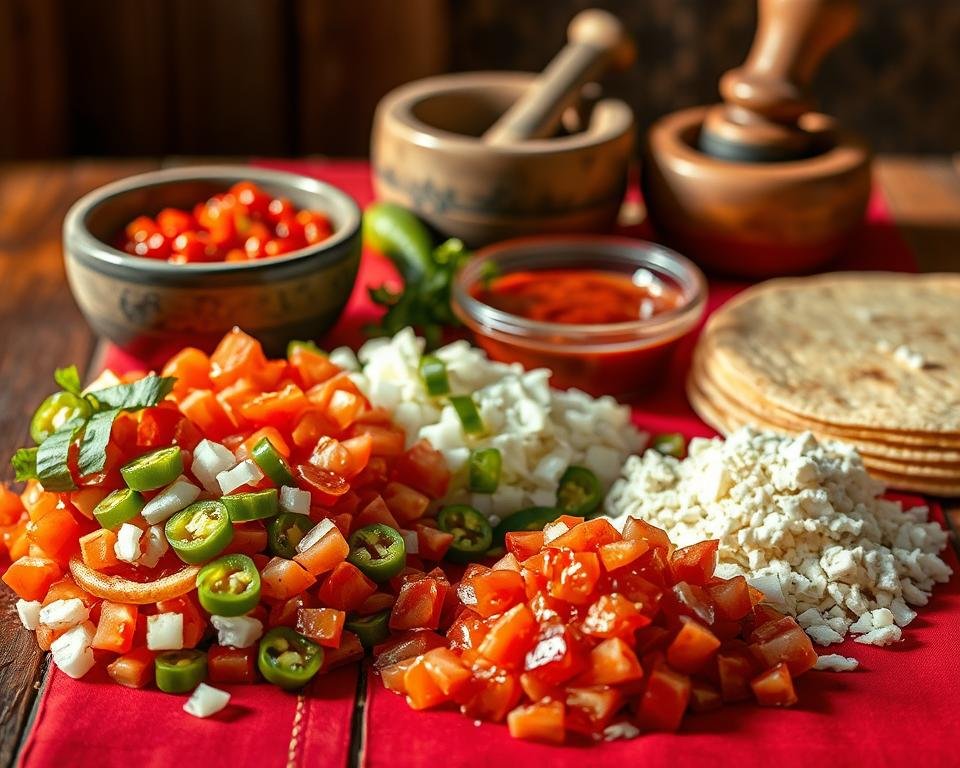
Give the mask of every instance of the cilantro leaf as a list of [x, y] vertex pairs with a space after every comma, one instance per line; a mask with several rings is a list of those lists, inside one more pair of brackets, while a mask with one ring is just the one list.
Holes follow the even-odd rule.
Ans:
[[97, 410], [137, 410], [157, 405], [171, 391], [176, 380], [174, 377], [160, 377], [153, 374], [128, 384], [122, 384], [95, 391], [88, 395], [95, 401]]
[[105, 467], [106, 453], [106, 448], [111, 435], [112, 425], [115, 419], [120, 414], [120, 408], [97, 412], [87, 421], [81, 441], [78, 463], [78, 472], [80, 477], [86, 477], [101, 471]]
[[33, 479], [37, 479], [37, 458], [38, 448], [36, 447], [18, 449], [11, 458], [11, 464], [14, 468], [16, 481], [24, 481]]
[[38, 447], [36, 469], [38, 478], [46, 491], [63, 491], [74, 490], [76, 486], [69, 468], [68, 459], [70, 448], [78, 431], [82, 428], [84, 423], [83, 419], [76, 418], [66, 423], [58, 430], [45, 439], [43, 443]]
[[72, 394], [80, 396], [82, 387], [78, 370], [74, 364], [65, 368], [57, 369], [54, 374], [54, 379], [59, 386], [64, 390]]

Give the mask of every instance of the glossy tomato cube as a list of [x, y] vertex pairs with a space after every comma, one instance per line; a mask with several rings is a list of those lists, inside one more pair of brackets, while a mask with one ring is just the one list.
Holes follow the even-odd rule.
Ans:
[[791, 617], [775, 624], [781, 629], [775, 636], [752, 643], [750, 649], [764, 667], [772, 668], [783, 661], [793, 677], [801, 675], [816, 664], [817, 656], [809, 637], [799, 625]]
[[524, 658], [533, 644], [538, 628], [533, 614], [525, 604], [519, 603], [500, 616], [490, 627], [477, 649], [480, 655], [495, 665], [511, 669], [523, 667]]
[[508, 729], [513, 738], [557, 744], [562, 744], [565, 739], [565, 710], [564, 703], [560, 701], [548, 701], [519, 707], [511, 711], [507, 716]]
[[716, 608], [716, 614], [718, 619], [734, 621], [738, 621], [746, 616], [753, 609], [747, 582], [744, 576], [740, 575], [730, 579], [718, 581], [707, 585], [706, 589]]
[[373, 652], [375, 669], [381, 669], [405, 660], [419, 656], [433, 648], [446, 646], [445, 638], [435, 632], [428, 630], [414, 630], [397, 634], [392, 636], [382, 644], [375, 646]]
[[511, 531], [506, 533], [505, 539], [505, 543], [507, 550], [515, 555], [519, 561], [524, 561], [540, 552], [544, 544], [544, 536], [542, 531]]
[[712, 659], [721, 645], [721, 641], [707, 628], [695, 620], [688, 617], [681, 617], [682, 626], [679, 632], [667, 648], [666, 657], [670, 665], [676, 670], [687, 674], [691, 674], [698, 671]]
[[781, 662], [757, 676], [750, 682], [750, 686], [759, 704], [763, 706], [790, 706], [796, 703], [798, 699], [795, 692], [791, 674], [787, 665]]
[[568, 550], [550, 550], [544, 575], [548, 578], [547, 592], [552, 596], [576, 605], [586, 604], [592, 601], [593, 593], [601, 574], [599, 559], [595, 552], [575, 552]]
[[610, 723], [624, 704], [624, 694], [617, 689], [604, 686], [576, 687], [567, 688], [565, 694], [565, 727], [569, 730], [589, 736], [599, 736]]
[[468, 605], [482, 617], [488, 617], [503, 613], [517, 604], [524, 601], [526, 594], [524, 581], [519, 572], [510, 570], [491, 570], [463, 581], [458, 591], [464, 603]]
[[713, 575], [717, 563], [719, 540], [707, 540], [685, 547], [674, 550], [669, 557], [669, 563], [671, 572], [675, 581], [683, 581], [703, 587]]
[[448, 588], [436, 578], [424, 577], [403, 584], [392, 610], [389, 625], [393, 630], [420, 629], [437, 629], [440, 625], [440, 620]]
[[297, 631], [325, 648], [335, 648], [339, 646], [347, 614], [337, 609], [321, 607], [322, 608], [302, 608], [298, 610], [296, 625]]
[[433, 499], [440, 498], [446, 494], [450, 479], [450, 473], [443, 454], [435, 450], [425, 439], [416, 443], [396, 460], [392, 474], [392, 479], [410, 486]]
[[533, 645], [527, 653], [524, 662], [525, 671], [532, 674], [547, 684], [556, 686], [574, 677], [586, 668], [588, 663], [587, 648], [571, 627], [556, 621], [541, 624]]
[[646, 689], [642, 696], [637, 714], [638, 723], [645, 729], [660, 731], [677, 731], [691, 696], [691, 682], [689, 677], [671, 669], [664, 663], [656, 665], [651, 672]]
[[600, 546], [622, 540], [621, 535], [605, 517], [599, 517], [592, 520], [580, 522], [550, 542], [549, 547], [554, 548], [566, 548], [576, 551], [587, 551], [596, 552]]
[[465, 688], [466, 696], [460, 695], [461, 712], [470, 719], [497, 722], [503, 721], [520, 700], [523, 694], [517, 675], [497, 667], [475, 669], [473, 683]]
[[317, 593], [322, 603], [329, 607], [348, 612], [358, 610], [370, 596], [377, 592], [377, 585], [351, 563], [345, 561], [337, 565], [324, 582]]
[[636, 517], [629, 517], [624, 526], [622, 533], [623, 538], [627, 540], [639, 539], [644, 541], [652, 548], [659, 548], [665, 553], [672, 551], [673, 546], [666, 531]]
[[587, 685], [615, 685], [633, 682], [643, 677], [643, 669], [632, 648], [620, 638], [611, 638], [602, 642], [590, 651], [587, 670], [578, 678], [578, 682]]

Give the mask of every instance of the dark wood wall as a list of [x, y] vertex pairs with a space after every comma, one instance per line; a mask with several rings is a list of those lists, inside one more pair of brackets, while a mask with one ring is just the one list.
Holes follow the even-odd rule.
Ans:
[[[609, 83], [609, 90], [631, 102], [642, 128], [661, 114], [680, 107], [715, 100], [718, 75], [741, 61], [751, 41], [756, 0], [242, 0], [0, 0], [0, 158], [84, 155], [233, 154], [290, 155], [299, 154], [360, 155], [366, 152], [370, 120], [378, 97], [399, 83], [437, 72], [489, 68], [540, 69], [562, 43], [567, 20], [579, 9], [596, 4], [619, 13], [636, 36], [640, 51], [638, 66]], [[860, 31], [825, 62], [817, 87], [824, 109], [867, 136], [878, 150], [911, 152], [945, 152], [960, 149], [960, 2], [955, 0], [865, 0]]]

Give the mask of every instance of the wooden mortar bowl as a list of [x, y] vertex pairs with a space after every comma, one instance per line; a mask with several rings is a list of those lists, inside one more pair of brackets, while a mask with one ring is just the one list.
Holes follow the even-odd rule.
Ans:
[[373, 126], [371, 154], [377, 197], [408, 207], [447, 236], [459, 237], [473, 247], [516, 236], [550, 233], [606, 231], [614, 225], [626, 186], [628, 165], [634, 146], [633, 115], [627, 104], [616, 100], [602, 100], [595, 106], [588, 129], [580, 133], [501, 146], [485, 145], [479, 138], [534, 80], [535, 75], [526, 73], [480, 72], [427, 78], [402, 86], [386, 95], [378, 105]]
[[[842, 132], [833, 133], [835, 144], [830, 150], [808, 158], [785, 162], [745, 163], [720, 160], [698, 150], [699, 131], [709, 107], [697, 107], [667, 115], [650, 128], [642, 169], [642, 181], [645, 203], [654, 226], [677, 248], [710, 270], [754, 278], [801, 273], [817, 269], [837, 254], [863, 221], [871, 189], [870, 152], [860, 140]], [[826, 133], [833, 128], [829, 117], [810, 113], [803, 118], [805, 129]]]

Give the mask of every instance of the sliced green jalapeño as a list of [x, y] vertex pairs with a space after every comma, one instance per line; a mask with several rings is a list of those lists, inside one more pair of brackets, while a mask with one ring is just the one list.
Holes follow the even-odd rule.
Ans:
[[233, 529], [226, 507], [219, 501], [208, 500], [194, 503], [171, 517], [165, 524], [165, 533], [169, 543], [181, 560], [190, 564], [203, 563], [216, 557], [228, 546], [233, 537]]
[[475, 509], [467, 505], [451, 505], [441, 509], [437, 519], [440, 529], [453, 535], [453, 542], [445, 557], [452, 562], [463, 563], [480, 560], [490, 548], [493, 541], [493, 531], [487, 519]]
[[259, 603], [261, 590], [261, 579], [255, 564], [249, 556], [241, 554], [231, 554], [218, 558], [203, 566], [197, 575], [196, 582], [198, 596], [201, 606], [210, 614], [230, 617], [243, 615], [254, 609]]
[[580, 466], [569, 466], [559, 481], [557, 496], [557, 507], [565, 514], [580, 517], [588, 517], [598, 509], [603, 499], [603, 492], [599, 479], [591, 470]]
[[182, 452], [179, 446], [173, 446], [152, 452], [134, 459], [120, 468], [121, 475], [129, 488], [138, 491], [145, 491], [154, 490], [168, 485], [176, 480], [183, 472]]
[[159, 689], [164, 692], [177, 694], [189, 692], [196, 688], [206, 677], [207, 667], [206, 655], [202, 652], [190, 649], [163, 652], [155, 658], [155, 681]]
[[324, 655], [322, 647], [288, 627], [280, 626], [269, 631], [260, 641], [258, 657], [258, 668], [267, 681], [284, 689], [291, 690], [303, 687], [318, 673], [323, 663]]
[[350, 548], [349, 561], [364, 573], [367, 577], [376, 582], [386, 582], [401, 572], [406, 564], [406, 549], [404, 540], [401, 534], [389, 526], [382, 524], [374, 524], [360, 529], [352, 534], [349, 540]]

